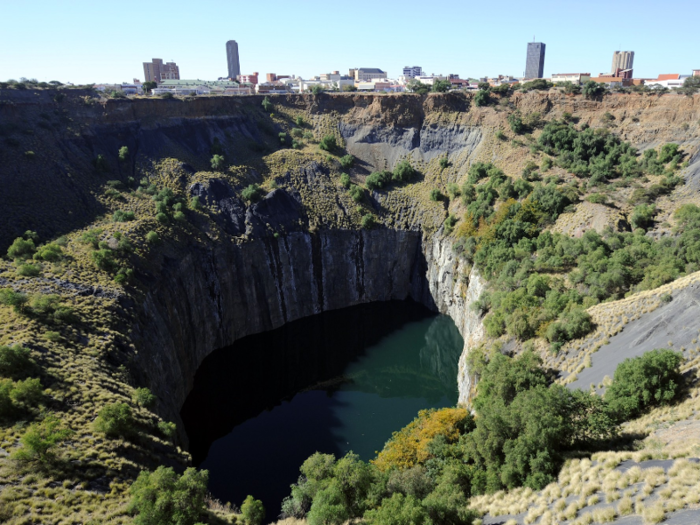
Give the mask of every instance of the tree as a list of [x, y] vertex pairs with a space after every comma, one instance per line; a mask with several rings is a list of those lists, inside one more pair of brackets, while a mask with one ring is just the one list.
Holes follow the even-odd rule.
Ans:
[[20, 440], [23, 446], [23, 448], [13, 454], [13, 459], [20, 461], [37, 461], [43, 463], [50, 462], [55, 458], [55, 454], [53, 450], [57, 445], [67, 439], [73, 432], [69, 429], [64, 427], [59, 419], [55, 415], [50, 414], [39, 423], [32, 424], [25, 433]]
[[268, 113], [272, 111], [273, 107], [273, 105], [268, 96], [265, 96], [261, 104], [264, 110], [264, 111]]
[[487, 106], [490, 100], [489, 92], [486, 90], [479, 90], [474, 96], [473, 101], [474, 99], [474, 104], [478, 107]]
[[225, 165], [225, 160], [223, 156], [218, 154], [216, 154], [212, 156], [211, 161], [211, 165], [212, 169], [217, 170], [223, 169]]
[[311, 93], [315, 95], [319, 95], [325, 92], [325, 87], [320, 84], [316, 84], [311, 87]]
[[152, 408], [155, 404], [157, 400], [156, 396], [151, 393], [150, 389], [144, 387], [140, 388], [137, 388], [132, 395], [132, 400], [139, 405], [148, 408]]
[[685, 79], [682, 87], [678, 89], [678, 92], [691, 96], [696, 93], [700, 90], [700, 76], [690, 76]]
[[683, 361], [682, 353], [666, 349], [656, 349], [635, 358], [629, 358], [622, 362], [616, 369], [612, 383], [606, 390], [605, 399], [608, 403], [612, 412], [618, 415], [621, 420], [626, 420], [636, 416], [651, 407], [670, 403], [677, 395], [684, 380], [680, 372], [680, 366]]
[[512, 131], [517, 134], [521, 134], [525, 132], [526, 128], [521, 115], [519, 111], [514, 112], [508, 115], [507, 119]]
[[118, 156], [120, 162], [125, 162], [128, 160], [129, 156], [129, 150], [127, 146], [123, 146], [119, 149]]
[[586, 98], [590, 99], [594, 99], [602, 96], [606, 91], [606, 87], [601, 83], [590, 80], [583, 85], [582, 92]]
[[452, 86], [449, 80], [436, 80], [433, 82], [432, 91], [434, 92], [438, 92], [442, 93], [446, 92], [450, 90]]
[[405, 496], [401, 493], [394, 493], [391, 497], [383, 500], [381, 505], [376, 509], [368, 511], [364, 517], [368, 525], [421, 525], [429, 521], [427, 512], [418, 499], [410, 494]]
[[153, 81], [147, 81], [142, 84], [143, 91], [147, 93], [151, 93], [151, 91], [157, 87], [157, 83]]
[[142, 471], [130, 488], [130, 493], [132, 497], [129, 507], [129, 511], [137, 514], [134, 521], [137, 525], [194, 525], [205, 511], [205, 497], [207, 492], [208, 470], [199, 471], [191, 467], [186, 469], [182, 476], [178, 476], [171, 467], [160, 466], [153, 472]]
[[16, 238], [8, 249], [7, 254], [8, 258], [18, 260], [30, 259], [36, 250], [35, 244], [33, 238], [25, 239], [21, 237]]
[[34, 361], [31, 359], [29, 350], [18, 345], [3, 346], [0, 346], [0, 375], [7, 377], [19, 378], [24, 377], [34, 369], [35, 365]]
[[344, 169], [348, 169], [353, 166], [355, 159], [353, 155], [347, 154], [339, 159], [341, 165]]
[[423, 83], [416, 79], [412, 79], [407, 83], [406, 88], [411, 92], [423, 95], [428, 93], [431, 89], [429, 85]]
[[101, 432], [110, 437], [123, 436], [127, 436], [133, 431], [134, 421], [131, 408], [125, 403], [118, 402], [105, 405], [100, 411], [94, 422], [94, 427], [96, 431]]
[[265, 510], [263, 504], [260, 500], [256, 500], [252, 495], [248, 495], [245, 499], [241, 506], [241, 513], [245, 521], [246, 525], [261, 525], [265, 516]]
[[396, 166], [393, 173], [392, 180], [400, 182], [407, 182], [415, 177], [417, 173], [410, 163], [410, 160], [405, 159], [400, 162]]
[[319, 144], [320, 149], [330, 152], [334, 151], [337, 147], [337, 143], [335, 135], [325, 135], [321, 140]]
[[265, 191], [257, 184], [251, 184], [244, 189], [241, 194], [242, 198], [247, 201], [251, 203], [257, 202], [261, 200], [265, 194]]
[[353, 92], [357, 91], [357, 87], [355, 85], [351, 84], [346, 84], [342, 86], [342, 91], [345, 92]]

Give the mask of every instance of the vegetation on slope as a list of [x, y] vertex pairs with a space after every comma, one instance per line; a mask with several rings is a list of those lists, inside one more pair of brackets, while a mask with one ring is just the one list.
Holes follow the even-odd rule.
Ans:
[[[460, 256], [477, 265], [490, 284], [489, 289], [472, 307], [488, 314], [484, 321], [488, 336], [495, 337], [507, 334], [523, 342], [538, 336], [547, 338], [555, 352], [564, 342], [587, 334], [593, 326], [585, 309], [602, 301], [619, 299], [637, 291], [654, 288], [700, 268], [696, 238], [700, 235], [699, 209], [691, 205], [677, 211], [677, 236], [657, 241], [645, 235], [645, 229], [653, 225], [653, 200], [676, 186], [681, 181], [675, 174], [683, 157], [676, 144], [667, 144], [658, 151], [648, 149], [640, 159], [633, 147], [603, 130], [577, 129], [570, 123], [554, 121], [546, 124], [536, 143], [543, 151], [556, 156], [555, 163], [573, 173], [581, 181], [563, 184], [554, 177], [542, 183], [534, 165], [526, 167], [523, 177], [514, 181], [492, 164], [474, 163], [460, 191], [466, 212], [454, 231], [458, 239], [453, 248]], [[578, 201], [582, 182], [591, 189], [617, 178], [626, 186], [646, 174], [662, 175], [660, 182], [648, 188], [638, 187], [631, 196], [634, 203], [643, 202], [634, 211], [630, 221], [639, 228], [632, 232], [607, 231], [602, 235], [591, 229], [578, 239], [547, 231], [547, 227], [570, 205]]]
[[[331, 455], [315, 453], [301, 467], [301, 476], [282, 506], [283, 515], [306, 518], [311, 525], [336, 524], [359, 518], [365, 523], [386, 525], [469, 524], [478, 516], [468, 508], [469, 497], [524, 486], [537, 491], [555, 481], [566, 453], [599, 447], [619, 436], [618, 424], [631, 413], [617, 411], [620, 404], [635, 404], [639, 395], [649, 397], [662, 404], [671, 403], [679, 391], [657, 381], [659, 374], [678, 377], [680, 365], [678, 354], [668, 350], [658, 350], [620, 366], [610, 387], [611, 394], [604, 399], [579, 390], [572, 391], [554, 383], [536, 355], [526, 352], [514, 359], [496, 351], [473, 358], [472, 364], [480, 374], [479, 392], [474, 402], [475, 416], [462, 409], [425, 410], [404, 429], [395, 433], [374, 461], [366, 464], [351, 453], [338, 460]], [[645, 385], [637, 389], [628, 387], [633, 382]]]

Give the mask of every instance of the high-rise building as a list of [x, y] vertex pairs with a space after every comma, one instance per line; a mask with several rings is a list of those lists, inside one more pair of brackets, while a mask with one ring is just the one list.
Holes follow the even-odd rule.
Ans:
[[632, 73], [634, 57], [634, 51], [614, 51], [611, 72], [613, 75], [620, 76], [621, 71], [629, 70], [628, 74], [625, 74], [626, 78], [632, 78]]
[[238, 44], [235, 40], [231, 40], [226, 43], [227, 60], [228, 68], [228, 77], [235, 80], [241, 73], [239, 58], [238, 48]]
[[423, 76], [423, 72], [421, 67], [419, 66], [405, 66], [403, 69], [403, 74], [405, 78], [413, 78], [421, 76]]
[[151, 62], [147, 62], [143, 63], [145, 80], [147, 82], [153, 81], [154, 82], [159, 83], [163, 80], [180, 80], [179, 67], [173, 62], [169, 62], [164, 64], [162, 59], [153, 58]]
[[544, 43], [534, 42], [530, 42], [527, 46], [527, 57], [525, 74], [525, 78], [528, 79], [542, 78], [544, 70], [545, 52], [546, 45]]

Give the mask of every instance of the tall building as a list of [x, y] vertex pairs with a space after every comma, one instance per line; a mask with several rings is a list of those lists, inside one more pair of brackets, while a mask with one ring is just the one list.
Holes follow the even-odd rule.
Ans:
[[630, 70], [628, 75], [626, 75], [626, 78], [632, 78], [632, 73], [634, 57], [634, 51], [615, 51], [613, 55], [611, 74], [619, 76], [620, 72], [627, 70]]
[[228, 70], [228, 77], [235, 80], [241, 73], [239, 58], [238, 48], [238, 44], [235, 40], [231, 40], [226, 43], [227, 60]]
[[159, 83], [163, 80], [179, 80], [180, 78], [179, 67], [173, 62], [169, 62], [164, 64], [162, 59], [153, 58], [151, 62], [147, 62], [143, 63], [145, 80], [147, 82], [153, 81], [154, 82]]
[[545, 52], [546, 45], [544, 43], [530, 42], [527, 46], [527, 57], [525, 74], [525, 78], [528, 79], [542, 78], [544, 70]]
[[414, 78], [416, 77], [423, 76], [423, 72], [421, 67], [419, 66], [415, 66], [411, 67], [406, 65], [403, 69], [403, 74], [405, 78]]

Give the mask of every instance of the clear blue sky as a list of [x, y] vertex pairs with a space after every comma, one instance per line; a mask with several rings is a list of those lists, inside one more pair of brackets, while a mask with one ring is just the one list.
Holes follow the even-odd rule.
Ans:
[[680, 0], [673, 2], [617, 0], [562, 1], [542, 0], [496, 1], [354, 0], [347, 2], [312, 0], [285, 1], [191, 0], [118, 0], [106, 2], [79, 0], [0, 0], [0, 80], [22, 77], [83, 83], [143, 80], [142, 63], [154, 57], [177, 61], [183, 78], [213, 79], [226, 75], [225, 41], [238, 40], [242, 72], [293, 74], [307, 77], [333, 70], [345, 72], [352, 67], [380, 67], [396, 78], [404, 65], [420, 65], [428, 73], [459, 73], [462, 77], [507, 74], [522, 76], [525, 65], [526, 45], [534, 36], [547, 45], [545, 74], [575, 72], [609, 72], [613, 50], [635, 50], [635, 77], [655, 77], [660, 73], [689, 73], [692, 68], [700, 68], [700, 1]]

